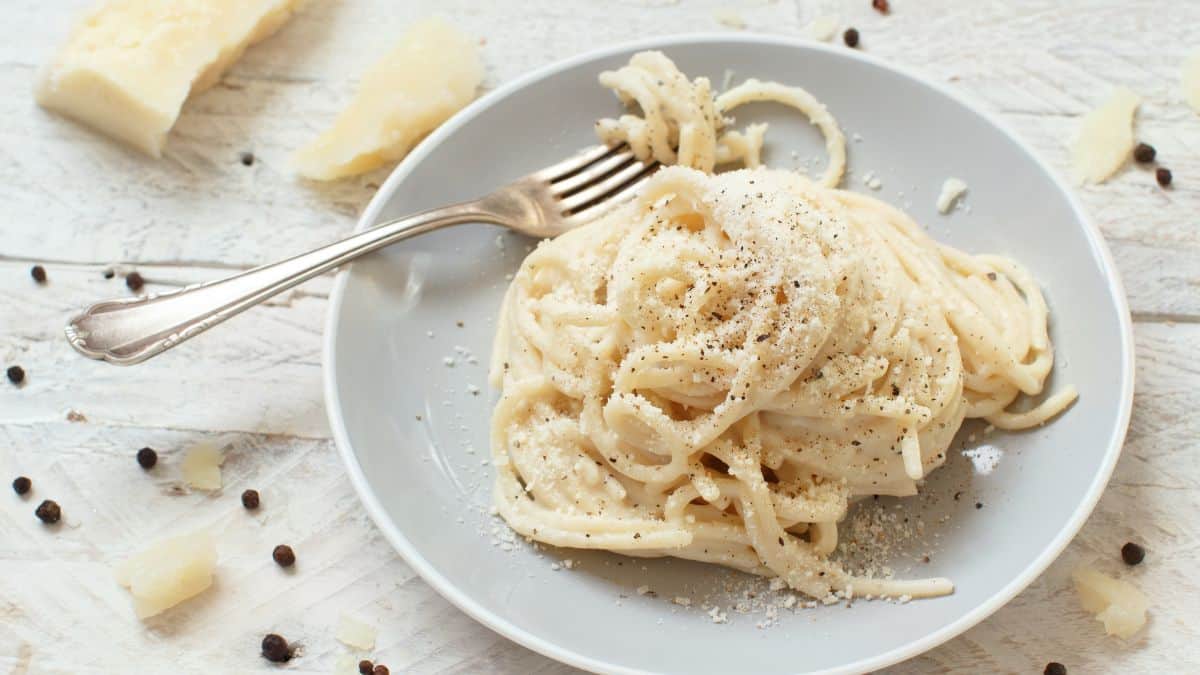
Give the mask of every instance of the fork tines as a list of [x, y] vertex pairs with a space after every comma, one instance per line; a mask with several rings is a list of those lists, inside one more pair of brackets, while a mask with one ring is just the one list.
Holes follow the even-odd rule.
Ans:
[[661, 166], [652, 160], [638, 160], [626, 144], [614, 146], [598, 146], [585, 150], [578, 155], [539, 172], [538, 176], [548, 183], [553, 196], [557, 199], [564, 215], [588, 219], [597, 216], [601, 210], [632, 197], [650, 175]]

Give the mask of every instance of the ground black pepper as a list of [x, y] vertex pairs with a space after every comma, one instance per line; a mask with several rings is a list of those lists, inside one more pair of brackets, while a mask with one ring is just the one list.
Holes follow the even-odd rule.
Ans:
[[1155, 177], [1159, 185], [1165, 188], [1171, 184], [1173, 176], [1170, 170], [1162, 167], [1161, 167], [1156, 170]]
[[138, 464], [144, 469], [151, 469], [157, 464], [157, 455], [156, 451], [149, 447], [143, 447], [138, 451], [136, 456]]
[[250, 152], [243, 152], [240, 156], [241, 163], [245, 166], [252, 166], [255, 161], [255, 156]]
[[1050, 662], [1044, 667], [1043, 675], [1067, 675], [1067, 670], [1065, 666], [1058, 662]]
[[19, 495], [25, 495], [30, 491], [32, 483], [28, 477], [20, 476], [13, 480], [12, 485], [14, 491]]
[[860, 39], [859, 32], [854, 28], [849, 28], [844, 32], [843, 37], [844, 42], [848, 47], [854, 48], [858, 46]]
[[54, 500], [45, 500], [35, 509], [35, 515], [43, 522], [47, 524], [53, 524], [59, 522], [61, 518], [61, 508]]
[[47, 276], [45, 268], [41, 265], [34, 265], [30, 271], [31, 277], [39, 284], [46, 282]]
[[245, 509], [250, 510], [256, 510], [260, 505], [260, 496], [257, 490], [251, 489], [247, 489], [242, 493], [241, 498], [242, 503]]
[[975, 507], [977, 509], [981, 509], [984, 507], [983, 506], [982, 502], [976, 502]]
[[270, 661], [278, 663], [287, 662], [292, 656], [292, 651], [286, 639], [279, 635], [271, 633], [265, 636], [262, 641], [261, 646], [261, 652], [264, 657]]
[[1133, 152], [1134, 159], [1140, 163], [1148, 163], [1154, 161], [1156, 155], [1156, 151], [1154, 147], [1145, 143], [1139, 143], [1135, 148]]
[[111, 269], [104, 269], [103, 275], [105, 279], [112, 279], [115, 275], [115, 271]]
[[1128, 542], [1121, 547], [1121, 555], [1124, 562], [1128, 565], [1132, 566], [1140, 564], [1144, 560], [1145, 554], [1144, 548], [1137, 544], [1132, 542]]
[[296, 558], [293, 549], [287, 545], [277, 545], [273, 551], [272, 556], [276, 563], [283, 567], [290, 567], [295, 564]]
[[6, 372], [6, 376], [11, 383], [15, 385], [19, 385], [25, 380], [25, 372], [21, 366], [14, 365], [9, 367]]
[[136, 292], [143, 288], [145, 282], [142, 276], [137, 272], [132, 272], [127, 275], [125, 281], [128, 288], [132, 291]]

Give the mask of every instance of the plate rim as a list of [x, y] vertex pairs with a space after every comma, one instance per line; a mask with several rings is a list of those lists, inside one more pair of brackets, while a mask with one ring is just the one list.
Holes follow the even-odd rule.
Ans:
[[[373, 225], [397, 188], [421, 162], [441, 144], [442, 140], [497, 102], [542, 79], [590, 61], [632, 50], [669, 48], [683, 44], [723, 42], [750, 45], [776, 45], [836, 53], [839, 57], [863, 61], [928, 87], [983, 118], [1029, 156], [1064, 195], [1100, 263], [1120, 324], [1122, 390], [1116, 428], [1099, 470], [1080, 503], [1049, 545], [1018, 574], [990, 597], [958, 619], [929, 634], [890, 651], [819, 672], [826, 673], [856, 673], [890, 666], [935, 648], [975, 626], [1000, 609], [1036, 580], [1074, 539], [1094, 509], [1107, 486], [1124, 446], [1132, 411], [1135, 373], [1132, 320], [1124, 285], [1104, 236], [1081, 204], [1076, 193], [1031, 146], [998, 117], [947, 86], [912, 69], [857, 50], [848, 50], [810, 39], [782, 35], [738, 34], [707, 31], [683, 33], [628, 41], [591, 50], [541, 66], [500, 85], [469, 104], [423, 139], [392, 171], [355, 222], [355, 233]], [[334, 363], [343, 298], [353, 264], [338, 270], [329, 299], [323, 335], [322, 374], [326, 412], [332, 436], [355, 491], [376, 526], [405, 562], [442, 596], [473, 619], [510, 640], [557, 661], [593, 672], [638, 675], [649, 672], [587, 657], [527, 631], [490, 612], [448, 580], [417, 551], [390, 518], [369, 485], [355, 455], [343, 420]]]

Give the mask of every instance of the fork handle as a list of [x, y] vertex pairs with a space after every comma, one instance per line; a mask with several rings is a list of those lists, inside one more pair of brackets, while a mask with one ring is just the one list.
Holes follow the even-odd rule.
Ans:
[[140, 363], [290, 288], [361, 256], [398, 241], [447, 226], [468, 222], [499, 222], [496, 215], [481, 202], [471, 201], [420, 213], [388, 222], [328, 245], [279, 262], [265, 265], [228, 277], [149, 296], [105, 301], [94, 304], [70, 320], [65, 330], [72, 347], [86, 356], [122, 365]]

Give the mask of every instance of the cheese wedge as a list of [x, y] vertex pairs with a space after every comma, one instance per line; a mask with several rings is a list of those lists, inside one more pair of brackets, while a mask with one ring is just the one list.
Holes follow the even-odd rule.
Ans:
[[73, 118], [155, 157], [160, 156], [168, 133], [189, 94], [211, 87], [248, 46], [269, 36], [289, 19], [297, 0], [109, 0], [82, 18], [55, 59], [42, 70], [34, 89], [38, 104]]
[[1200, 48], [1191, 54], [1186, 60], [1183, 67], [1181, 81], [1184, 97], [1188, 104], [1196, 113], [1200, 114]]
[[1133, 117], [1142, 99], [1128, 88], [1119, 87], [1102, 106], [1084, 116], [1079, 134], [1072, 149], [1072, 161], [1076, 178], [1082, 183], [1102, 183], [1118, 171], [1128, 158], [1134, 146], [1133, 129]]
[[292, 160], [300, 174], [313, 180], [331, 180], [364, 172], [404, 157], [419, 140], [472, 100], [483, 77], [483, 68], [476, 41], [435, 16], [418, 23], [409, 29], [397, 45], [365, 74], [354, 98], [328, 131], [297, 152]]
[[216, 547], [212, 536], [205, 532], [171, 538], [158, 542], [116, 566], [114, 573], [117, 583], [128, 588], [133, 596], [135, 613], [141, 619], [156, 615], [200, 593], [211, 586], [217, 559]]

